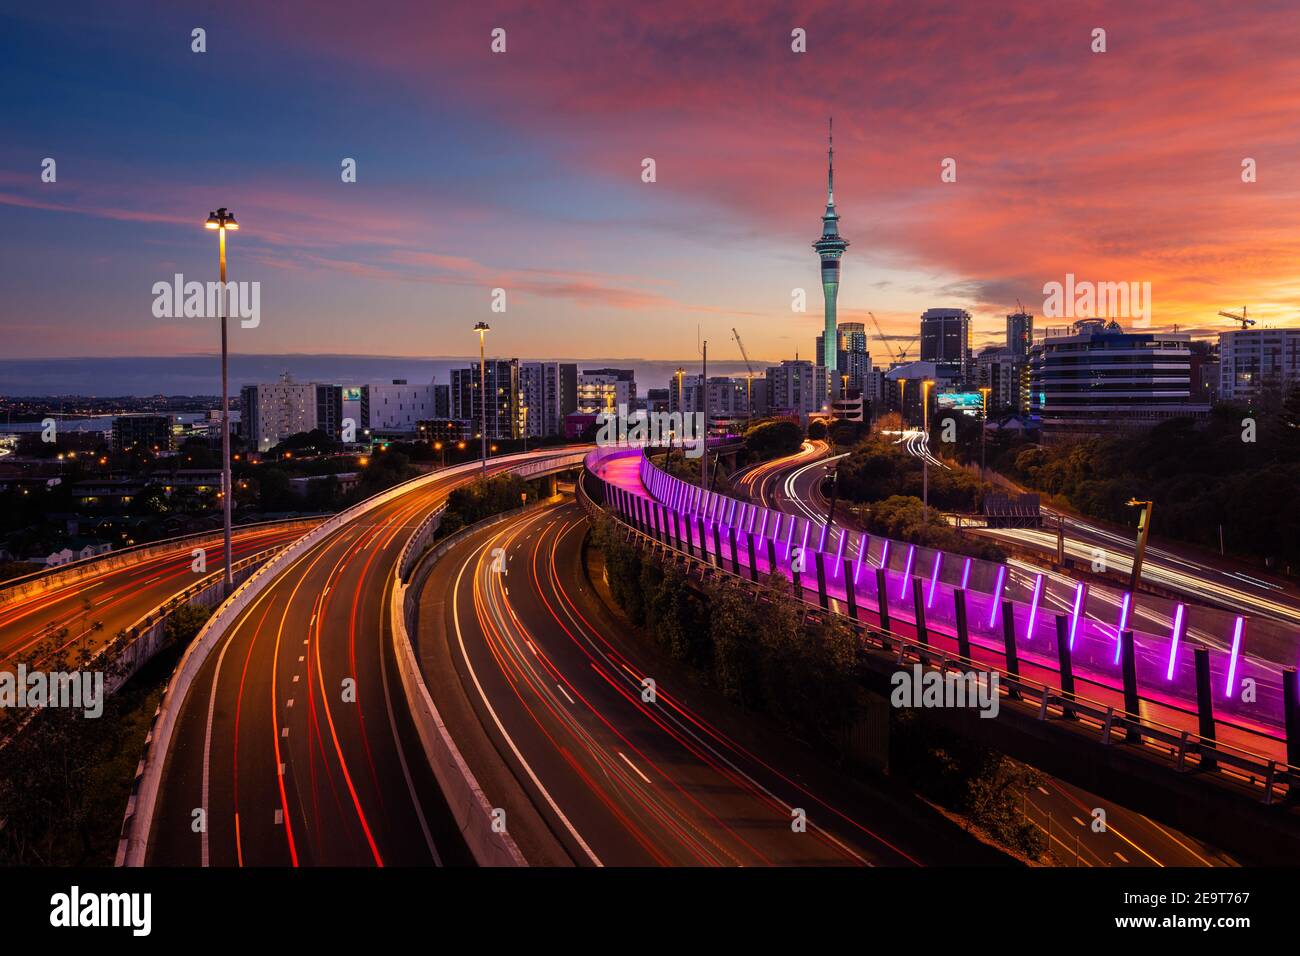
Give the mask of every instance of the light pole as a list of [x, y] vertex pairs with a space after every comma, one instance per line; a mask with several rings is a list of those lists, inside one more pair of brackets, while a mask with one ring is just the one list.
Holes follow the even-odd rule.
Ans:
[[934, 384], [932, 380], [926, 379], [921, 381], [922, 389], [923, 433], [923, 526], [928, 523], [928, 466], [929, 454], [928, 442], [929, 438], [928, 423], [928, 390]]
[[487, 416], [486, 366], [485, 361], [485, 334], [491, 329], [486, 322], [479, 321], [473, 328], [478, 333], [480, 344], [480, 387], [481, 409], [481, 423], [482, 474], [485, 479], [487, 475], [487, 432], [486, 428]]
[[233, 493], [231, 471], [228, 389], [227, 300], [226, 231], [239, 229], [237, 221], [225, 206], [210, 213], [204, 227], [219, 232], [219, 263], [221, 290], [221, 321], [222, 465], [223, 528], [224, 546], [224, 591], [228, 595], [233, 588], [232, 567], [232, 539], [231, 522]]
[[986, 464], [987, 406], [989, 396], [991, 392], [991, 387], [981, 387], [979, 390], [982, 397], [981, 445], [981, 481], [986, 480], [985, 472]]

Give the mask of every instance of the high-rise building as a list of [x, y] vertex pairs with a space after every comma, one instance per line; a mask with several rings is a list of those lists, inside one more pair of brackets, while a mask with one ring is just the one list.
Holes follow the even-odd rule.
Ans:
[[770, 413], [780, 415], [785, 414], [796, 415], [803, 421], [812, 413], [829, 410], [826, 381], [827, 371], [825, 367], [805, 360], [783, 360], [779, 366], [769, 366], [766, 371], [766, 398]]
[[815, 358], [825, 367], [826, 388], [839, 387], [836, 381], [838, 371], [837, 312], [836, 306], [840, 275], [840, 260], [849, 243], [839, 236], [838, 225], [839, 217], [836, 211], [833, 193], [833, 124], [828, 142], [828, 199], [822, 219], [823, 225], [822, 235], [811, 245], [819, 255], [824, 299], [824, 325], [822, 349]]
[[388, 383], [364, 385], [361, 389], [361, 429], [369, 429], [372, 433], [416, 434], [418, 421], [438, 418], [437, 401], [437, 388], [434, 384], [412, 385], [405, 380], [393, 380]]
[[519, 379], [521, 413], [525, 421], [526, 434], [531, 438], [563, 435], [565, 417], [577, 409], [577, 386], [578, 378], [576, 365], [556, 362], [521, 362]]
[[1034, 315], [1022, 311], [1006, 315], [1006, 348], [1015, 356], [1022, 359], [1027, 359], [1033, 339]]
[[668, 391], [668, 412], [705, 413], [708, 427], [715, 430], [736, 422], [764, 414], [766, 409], [767, 380], [742, 376], [710, 376], [705, 387], [701, 388], [701, 375], [673, 375]]
[[1194, 401], [1191, 392], [1189, 333], [1125, 332], [1116, 322], [1099, 319], [1077, 320], [1065, 335], [1050, 335], [1032, 346], [1030, 416], [1041, 428], [1044, 441], [1067, 435], [1110, 433], [1118, 430], [1148, 427], [1168, 418], [1201, 416], [1208, 413], [1208, 403]]
[[112, 423], [112, 448], [117, 451], [124, 451], [138, 446], [150, 450], [166, 451], [173, 449], [173, 417], [169, 415], [141, 414], [116, 415]]
[[293, 434], [320, 429], [332, 438], [339, 439], [343, 416], [344, 401], [343, 388], [339, 385], [316, 383], [296, 383], [285, 373], [277, 383], [242, 386], [241, 391], [241, 423], [246, 440], [259, 451], [267, 450]]
[[1271, 391], [1281, 396], [1300, 381], [1300, 329], [1241, 329], [1219, 333], [1219, 400], [1248, 403]]
[[970, 378], [971, 350], [970, 313], [963, 309], [933, 308], [923, 313], [920, 321], [921, 361], [934, 363], [947, 368], [955, 373], [959, 381], [966, 381]]
[[473, 430], [472, 434], [478, 435], [483, 423], [484, 408], [481, 396], [486, 392], [486, 433], [489, 440], [501, 440], [521, 437], [519, 377], [519, 363], [517, 359], [493, 359], [485, 361], [486, 388], [479, 388], [480, 366], [477, 362], [469, 368], [452, 370], [450, 384], [452, 419], [467, 422]]
[[584, 414], [617, 413], [620, 406], [624, 406], [629, 412], [636, 408], [636, 384], [633, 370], [604, 368], [606, 369], [583, 369], [578, 377], [577, 388], [577, 411]]
[[1008, 411], [1023, 415], [1028, 409], [1028, 357], [1021, 358], [1008, 348], [989, 347], [982, 350], [974, 359], [974, 384], [979, 388], [989, 388], [988, 411], [990, 415]]
[[[840, 378], [839, 385], [855, 391], [865, 391], [871, 368], [865, 326], [859, 322], [844, 322], [837, 326], [837, 374]], [[819, 333], [816, 338], [815, 355], [819, 357], [824, 354], [824, 333]]]

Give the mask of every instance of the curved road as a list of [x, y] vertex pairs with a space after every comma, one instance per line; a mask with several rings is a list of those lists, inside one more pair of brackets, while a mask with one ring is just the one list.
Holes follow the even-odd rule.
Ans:
[[[207, 575], [223, 570], [224, 562], [220, 540], [207, 546], [208, 565], [203, 575], [192, 571], [191, 548], [184, 547], [131, 564], [110, 569], [6, 604], [0, 610], [0, 670], [8, 670], [23, 662], [30, 668], [67, 666], [88, 659], [113, 640], [116, 634]], [[232, 554], [235, 561], [260, 551], [283, 547], [306, 532], [305, 526], [291, 529], [263, 528], [233, 529]]]
[[[411, 725], [392, 657], [387, 608], [399, 553], [418, 523], [457, 486], [479, 478], [478, 468], [461, 468], [358, 517], [320, 541], [280, 573], [224, 633], [181, 706], [150, 833], [147, 863], [183, 865], [418, 865], [471, 862]], [[549, 449], [529, 456], [542, 459], [563, 452]], [[491, 473], [510, 467], [490, 462]]]
[[[510, 831], [530, 862], [554, 865], [899, 865], [994, 862], [1005, 858], [976, 842], [909, 794], [874, 791], [825, 768], [811, 753], [754, 716], [742, 714], [658, 652], [631, 637], [594, 590], [582, 563], [587, 520], [575, 503], [529, 511], [458, 542], [435, 566], [422, 593], [417, 646], [431, 694], [458, 745], [494, 806], [505, 809]], [[794, 809], [806, 812], [806, 831], [792, 829]], [[645, 679], [655, 681], [655, 701], [644, 700]]]

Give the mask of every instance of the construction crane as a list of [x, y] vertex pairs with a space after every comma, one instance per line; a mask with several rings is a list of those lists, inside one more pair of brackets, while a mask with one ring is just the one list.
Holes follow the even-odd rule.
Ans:
[[1241, 329], [1245, 331], [1248, 327], [1256, 324], [1255, 320], [1247, 318], [1247, 307], [1243, 306], [1240, 315], [1227, 311], [1219, 311], [1218, 315], [1241, 323]]
[[911, 345], [916, 341], [916, 337], [909, 343], [907, 349], [902, 350], [895, 353], [890, 346], [889, 341], [873, 312], [867, 311], [870, 316], [877, 331], [879, 339], [884, 345], [891, 358], [899, 364], [904, 364], [906, 352], [910, 349]]
[[747, 402], [748, 410], [751, 416], [753, 414], [752, 391], [752, 380], [755, 375], [752, 364], [743, 345], [741, 338], [737, 330], [733, 326], [732, 331], [748, 371], [747, 384]]
[[898, 360], [900, 364], [905, 364], [907, 355], [919, 339], [919, 334], [911, 339], [904, 348], [900, 349], [898, 353]]

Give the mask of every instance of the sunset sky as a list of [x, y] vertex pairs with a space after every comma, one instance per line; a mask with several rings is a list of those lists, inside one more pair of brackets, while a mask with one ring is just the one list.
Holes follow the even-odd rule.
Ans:
[[[825, 121], [835, 115], [836, 199], [848, 241], [840, 294], [841, 321], [878, 316], [888, 332], [911, 338], [926, 307], [965, 307], [974, 314], [977, 346], [998, 336], [1017, 299], [1041, 314], [1044, 283], [1065, 278], [1152, 283], [1155, 325], [1209, 333], [1232, 327], [1215, 312], [1246, 305], [1261, 324], [1297, 325], [1300, 290], [1300, 17], [1289, 3], [789, 3], [739, 2], [343, 4], [278, 0], [272, 3], [29, 4], [0, 16], [6, 120], [0, 142], [0, 357], [159, 356], [212, 352], [217, 338], [207, 321], [153, 318], [151, 286], [179, 272], [192, 279], [215, 279], [216, 241], [201, 225], [209, 209], [228, 205], [244, 227], [230, 240], [231, 279], [261, 281], [262, 326], [232, 332], [237, 352], [438, 356], [476, 353], [473, 322], [492, 322], [491, 349], [515, 357], [694, 358], [698, 330], [719, 358], [736, 358], [732, 325], [759, 361], [809, 355], [822, 318], [815, 239], [825, 198]], [[488, 311], [494, 286], [507, 289], [508, 312]], [[808, 312], [791, 313], [791, 289], [808, 290]], [[357, 159], [358, 183], [340, 182], [343, 158]], [[40, 182], [42, 158], [57, 160], [57, 183]], [[192, 28], [206, 29], [207, 53], [190, 52]], [[507, 53], [490, 52], [492, 28], [506, 29]], [[957, 183], [939, 181], [944, 157], [957, 160]], [[641, 182], [642, 158], [656, 159], [657, 183]], [[807, 30], [807, 53], [791, 52], [793, 28]], [[1105, 28], [1107, 53], [1091, 52], [1091, 31]], [[1245, 157], [1257, 161], [1258, 182], [1241, 182]], [[869, 323], [869, 342], [877, 364], [888, 362]]]

